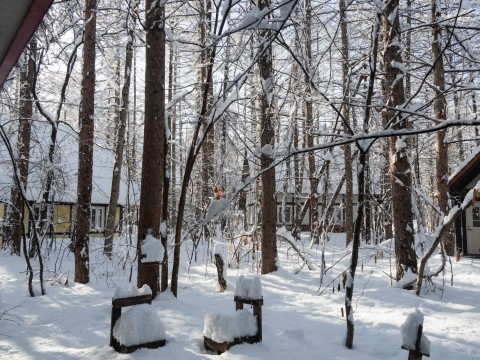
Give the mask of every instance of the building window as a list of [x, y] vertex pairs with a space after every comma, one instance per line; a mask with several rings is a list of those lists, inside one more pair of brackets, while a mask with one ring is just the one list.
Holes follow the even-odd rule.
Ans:
[[[34, 204], [33, 207], [33, 211], [34, 219], [35, 223], [37, 223], [41, 220], [40, 218], [42, 206], [41, 204]], [[51, 207], [49, 203], [47, 206], [47, 219], [42, 219], [45, 220], [50, 221], [51, 219]]]
[[102, 231], [104, 228], [105, 209], [102, 207], [92, 207], [91, 210], [91, 230], [94, 231]]
[[277, 222], [280, 224], [291, 224], [292, 222], [292, 207], [288, 205], [284, 206], [286, 207], [284, 209], [281, 205], [277, 207]]
[[480, 207], [475, 207], [475, 205], [472, 209], [472, 223], [473, 227], [480, 227]]

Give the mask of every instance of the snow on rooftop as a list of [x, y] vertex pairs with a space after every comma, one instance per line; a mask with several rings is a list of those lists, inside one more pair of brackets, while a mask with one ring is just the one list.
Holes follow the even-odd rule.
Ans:
[[133, 306], [126, 310], [117, 321], [113, 330], [113, 335], [120, 344], [126, 346], [132, 346], [166, 339], [164, 326], [155, 310], [151, 305], [145, 304]]
[[141, 289], [137, 288], [134, 284], [129, 285], [131, 286], [121, 287], [117, 287], [115, 290], [113, 298], [115, 299], [119, 299], [137, 296], [146, 295], [151, 295], [152, 293], [151, 289], [150, 288], [147, 284], [144, 284]]
[[466, 167], [480, 152], [480, 147], [477, 147], [477, 148], [473, 150], [471, 154], [462, 162], [458, 165], [456, 169], [452, 172], [448, 178], [448, 183], [449, 183]]
[[142, 241], [141, 250], [142, 256], [142, 260], [141, 258], [142, 263], [153, 262], [161, 262], [163, 259], [163, 246], [160, 240], [156, 238], [151, 234], [147, 234], [146, 238]]
[[257, 333], [257, 325], [255, 317], [252, 313], [245, 309], [236, 311], [233, 315], [225, 314], [214, 314], [208, 313], [205, 315], [204, 322], [203, 336], [219, 343], [228, 342], [232, 341], [236, 338], [247, 336], [255, 336]]
[[257, 276], [251, 277], [246, 277], [242, 275], [237, 279], [235, 292], [235, 296], [246, 299], [262, 299], [263, 296], [262, 291], [261, 279]]
[[422, 354], [430, 356], [430, 342], [427, 338], [422, 332], [422, 335], [420, 345], [420, 349], [416, 349], [416, 344], [419, 324], [423, 326], [423, 322], [424, 318], [422, 314], [418, 308], [412, 313], [410, 313], [407, 317], [405, 321], [401, 326], [400, 332], [401, 330], [402, 347], [408, 350], [419, 350]]

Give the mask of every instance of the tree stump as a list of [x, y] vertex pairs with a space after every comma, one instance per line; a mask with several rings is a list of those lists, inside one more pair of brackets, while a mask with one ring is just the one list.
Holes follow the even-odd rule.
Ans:
[[215, 263], [217, 270], [218, 277], [218, 281], [220, 292], [224, 292], [227, 288], [227, 284], [223, 274], [224, 268], [224, 262], [220, 254], [215, 254]]

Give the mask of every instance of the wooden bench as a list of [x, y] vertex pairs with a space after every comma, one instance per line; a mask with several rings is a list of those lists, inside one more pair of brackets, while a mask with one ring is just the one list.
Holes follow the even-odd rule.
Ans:
[[126, 354], [134, 351], [140, 348], [148, 348], [152, 349], [164, 346], [167, 340], [162, 340], [146, 343], [129, 346], [122, 345], [116, 340], [113, 334], [113, 330], [117, 322], [121, 316], [122, 308], [125, 307], [143, 304], [151, 304], [152, 300], [152, 294], [143, 295], [121, 298], [115, 299], [114, 297], [112, 300], [111, 325], [110, 340], [110, 345], [118, 352]]
[[206, 349], [209, 349], [217, 352], [217, 354], [221, 354], [229, 350], [232, 346], [237, 345], [243, 343], [247, 343], [251, 344], [263, 341], [262, 340], [262, 313], [263, 299], [254, 299], [242, 298], [238, 296], [235, 296], [234, 299], [236, 306], [236, 310], [242, 310], [245, 304], [251, 305], [253, 308], [253, 314], [256, 318], [257, 326], [257, 334], [253, 336], [245, 336], [236, 338], [232, 341], [224, 342], [220, 343], [213, 340], [205, 336], [204, 337], [204, 345]]

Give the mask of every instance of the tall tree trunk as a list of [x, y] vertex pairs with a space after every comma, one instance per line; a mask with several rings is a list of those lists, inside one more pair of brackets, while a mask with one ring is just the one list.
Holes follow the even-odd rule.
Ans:
[[80, 123], [79, 144], [78, 173], [76, 224], [76, 236], [74, 245], [75, 259], [75, 282], [81, 283], [85, 284], [89, 282], [89, 243], [92, 184], [93, 166], [94, 115], [95, 72], [96, 36], [96, 14], [97, 0], [86, 0], [85, 15], [85, 20], [82, 79], [81, 92], [81, 100], [79, 116]]
[[[211, 108], [213, 95], [213, 86], [212, 77], [207, 78], [208, 74], [207, 67], [211, 57], [209, 54], [211, 50], [207, 43], [206, 36], [210, 34], [211, 30], [211, 0], [199, 0], [201, 11], [199, 29], [202, 48], [200, 56], [200, 72], [199, 76], [200, 92], [199, 96], [200, 100], [200, 104], [199, 108], [201, 108], [201, 95], [206, 86], [208, 81], [208, 108]], [[214, 171], [214, 157], [215, 135], [214, 126], [210, 126], [208, 131], [206, 131], [208, 124], [206, 119], [200, 119], [203, 125], [202, 131], [206, 133], [206, 137], [205, 142], [202, 147], [202, 210], [205, 211], [212, 196]], [[208, 114], [203, 115], [208, 117]]]
[[146, 0], [146, 50], [145, 81], [145, 111], [143, 160], [141, 182], [140, 207], [137, 248], [138, 254], [138, 263], [137, 286], [149, 285], [154, 296], [160, 292], [159, 266], [148, 267], [142, 262], [141, 245], [148, 233], [158, 239], [159, 235], [162, 205], [162, 192], [166, 159], [165, 148], [165, 91], [164, 87], [165, 79], [165, 42], [164, 19], [164, 4], [157, 1]]
[[[313, 106], [310, 80], [312, 53], [311, 44], [311, 36], [312, 8], [310, 0], [305, 0], [305, 42], [306, 64], [308, 71], [305, 77], [306, 94], [305, 99], [305, 132], [306, 146], [309, 148], [313, 148], [314, 144], [314, 138], [313, 133], [314, 129], [313, 120]], [[318, 243], [318, 238], [319, 226], [318, 219], [319, 215], [318, 210], [318, 179], [316, 173], [315, 155], [313, 151], [309, 151], [307, 155], [309, 183], [310, 187], [310, 218], [309, 220], [311, 236], [311, 243]]]
[[[20, 177], [20, 184], [25, 189], [27, 185], [28, 172], [29, 166], [29, 156], [31, 133], [33, 106], [32, 98], [35, 67], [34, 58], [36, 54], [36, 40], [33, 38], [30, 42], [29, 50], [24, 55], [27, 61], [20, 67], [20, 91], [19, 114], [19, 123], [16, 150], [17, 165]], [[11, 202], [8, 206], [12, 209], [7, 211], [10, 216], [9, 223], [11, 227], [11, 239], [6, 238], [6, 241], [11, 243], [11, 254], [20, 255], [22, 235], [22, 214], [24, 211], [24, 201], [20, 190], [16, 184], [11, 188]], [[33, 222], [30, 226], [36, 226]]]
[[[396, 260], [396, 281], [402, 279], [407, 270], [417, 274], [417, 262], [414, 243], [412, 200], [411, 188], [412, 182], [411, 167], [409, 159], [410, 139], [393, 135], [389, 140], [391, 187], [393, 217]], [[384, 52], [383, 50], [385, 77], [384, 98], [387, 106], [386, 115], [390, 127], [394, 129], [401, 129], [408, 128], [409, 124], [395, 108], [405, 103], [404, 76], [401, 64], [402, 64], [399, 14], [399, 0], [390, 0], [385, 3], [385, 8], [381, 19], [384, 37]]]
[[119, 196], [125, 139], [126, 126], [128, 114], [131, 73], [133, 54], [133, 47], [134, 29], [133, 27], [128, 30], [125, 59], [124, 77], [124, 81], [121, 94], [121, 105], [119, 113], [119, 121], [115, 147], [115, 159], [112, 176], [110, 199], [108, 209], [107, 220], [105, 234], [104, 253], [111, 258], [112, 253], [114, 233], [118, 225], [116, 221], [118, 200]]
[[[269, 168], [273, 162], [273, 151], [272, 154], [261, 153], [261, 168], [263, 172], [261, 176], [262, 187], [261, 204], [262, 261], [261, 270], [261, 274], [267, 274], [277, 270], [276, 223], [277, 217], [277, 211], [275, 195], [276, 186], [275, 175], [275, 168], [266, 171], [264, 170]], [[261, 79], [262, 88], [259, 98], [260, 107], [261, 147], [264, 149], [269, 147], [273, 150], [275, 136], [274, 129], [274, 103], [273, 88], [274, 84], [273, 73], [272, 45], [264, 45], [268, 40], [271, 35], [271, 30], [266, 30], [261, 30], [259, 34], [259, 40], [262, 46], [267, 46], [264, 50], [259, 59], [259, 71]], [[265, 0], [258, 0], [257, 5], [260, 11], [268, 7], [269, 3]]]
[[[345, 0], [340, 0], [339, 5], [341, 16], [340, 25], [342, 45], [342, 69], [343, 91], [343, 95], [342, 114], [344, 118], [344, 129], [345, 133], [349, 133], [348, 124], [350, 116], [349, 112], [350, 108], [349, 101], [350, 103], [349, 74], [349, 54], [348, 31], [347, 25]], [[351, 147], [349, 143], [344, 146], [345, 186], [345, 222], [346, 246], [348, 246], [353, 239], [353, 177], [352, 164]]]
[[[446, 120], [446, 99], [444, 94], [445, 88], [444, 66], [442, 50], [440, 43], [441, 31], [438, 22], [441, 15], [440, 11], [437, 7], [437, 0], [431, 0], [432, 22], [432, 48], [434, 95], [434, 116], [436, 120], [440, 122]], [[448, 176], [448, 150], [446, 142], [446, 130], [441, 130], [436, 132], [436, 177], [437, 205], [441, 212], [440, 224], [443, 222], [443, 217], [449, 212], [448, 199], [448, 188], [447, 184]], [[454, 239], [447, 231], [442, 239], [445, 246], [445, 250], [449, 256], [453, 256], [455, 249]]]

